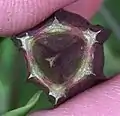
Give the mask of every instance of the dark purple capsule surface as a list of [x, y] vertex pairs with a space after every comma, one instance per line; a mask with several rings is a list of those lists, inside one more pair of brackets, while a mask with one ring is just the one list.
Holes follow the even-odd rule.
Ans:
[[28, 79], [37, 84], [41, 86], [42, 85], [45, 89], [49, 95], [55, 98], [55, 105], [57, 105], [80, 92], [81, 92], [91, 87], [97, 83], [100, 82], [105, 79], [103, 72], [104, 61], [103, 44], [108, 38], [110, 34], [110, 30], [107, 29], [99, 25], [94, 25], [90, 24], [87, 20], [80, 16], [76, 14], [65, 11], [61, 9], [55, 13], [39, 25], [36, 27], [18, 36], [15, 37], [21, 41], [21, 48], [24, 49], [26, 58], [28, 63], [28, 70], [30, 73]]

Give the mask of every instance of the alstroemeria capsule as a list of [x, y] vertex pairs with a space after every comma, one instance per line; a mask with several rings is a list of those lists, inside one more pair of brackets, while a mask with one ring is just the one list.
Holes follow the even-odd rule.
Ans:
[[48, 93], [49, 95], [54, 97], [55, 99], [55, 105], [56, 105], [69, 98], [73, 96], [77, 93], [83, 91], [88, 88], [92, 86], [104, 78], [103, 69], [104, 64], [103, 47], [102, 43], [103, 44], [110, 34], [110, 31], [98, 25], [94, 25], [90, 24], [87, 20], [80, 16], [63, 10], [59, 10], [41, 24], [41, 25], [26, 32], [26, 36], [23, 33], [21, 37], [16, 36], [16, 39], [19, 39], [21, 42], [21, 47], [25, 52], [25, 56], [27, 60], [30, 74], [28, 78], [28, 80], [33, 80], [31, 81], [40, 84], [38, 85], [43, 85], [44, 87], [48, 89]]

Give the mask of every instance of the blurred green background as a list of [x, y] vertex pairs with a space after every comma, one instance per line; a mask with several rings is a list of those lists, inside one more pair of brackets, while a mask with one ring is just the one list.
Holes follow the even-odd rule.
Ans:
[[[14, 45], [10, 38], [5, 38], [5, 39], [1, 37], [0, 42], [0, 115], [8, 111], [24, 106], [29, 100], [39, 89], [38, 87], [31, 83], [26, 82], [26, 77], [27, 75], [25, 69], [26, 71], [25, 63], [21, 53], [19, 51]], [[105, 61], [104, 72], [107, 77], [114, 75], [120, 72], [120, 33], [119, 35], [120, 28], [119, 24], [120, 20], [119, 5], [120, 7], [120, 0], [105, 0], [104, 4], [103, 5], [99, 11], [93, 18], [92, 20], [91, 20], [93, 24], [99, 24], [112, 29], [113, 33], [109, 39], [109, 40], [105, 42], [104, 46], [105, 56]], [[35, 99], [37, 99], [36, 97], [32, 100], [29, 102], [34, 101], [37, 105], [32, 105], [30, 109], [32, 108], [32, 110], [45, 109], [51, 107], [52, 107], [52, 105], [48, 100], [47, 95], [46, 97], [45, 93], [41, 93], [40, 98], [37, 103], [36, 103]], [[16, 115], [11, 115], [11, 114], [7, 116], [18, 116]], [[25, 107], [23, 112], [28, 109]], [[20, 111], [21, 112], [22, 111], [18, 109], [18, 111]]]

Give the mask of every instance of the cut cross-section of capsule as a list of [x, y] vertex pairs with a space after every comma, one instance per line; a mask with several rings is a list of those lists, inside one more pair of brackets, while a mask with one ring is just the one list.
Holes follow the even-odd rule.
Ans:
[[102, 45], [107, 38], [108, 38], [110, 34], [109, 30], [97, 25], [95, 26], [89, 23], [87, 20], [80, 16], [63, 10], [59, 10], [61, 11], [58, 11], [39, 26], [37, 28], [27, 31], [25, 35], [15, 37], [21, 41], [21, 48], [24, 49], [27, 60], [29, 66], [29, 70], [30, 74], [28, 78], [30, 80], [35, 83], [40, 83], [38, 84], [42, 85], [48, 89], [49, 93], [49, 95], [54, 97], [55, 99], [55, 103], [56, 105], [73, 96], [77, 93], [83, 91], [88, 88], [92, 86], [98, 82], [104, 78], [103, 71], [104, 62], [103, 47]]

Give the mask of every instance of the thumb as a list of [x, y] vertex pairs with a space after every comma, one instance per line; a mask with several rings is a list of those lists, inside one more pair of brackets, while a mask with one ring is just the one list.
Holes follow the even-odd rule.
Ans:
[[101, 84], [86, 91], [82, 93], [63, 104], [59, 107], [55, 109], [46, 111], [39, 111], [29, 115], [30, 116], [120, 116], [119, 110], [120, 108], [120, 75], [119, 75], [114, 78]]
[[15, 34], [23, 31], [32, 27], [36, 25], [42, 21], [52, 13], [57, 10], [77, 0], [0, 0], [0, 34], [1, 36]]

